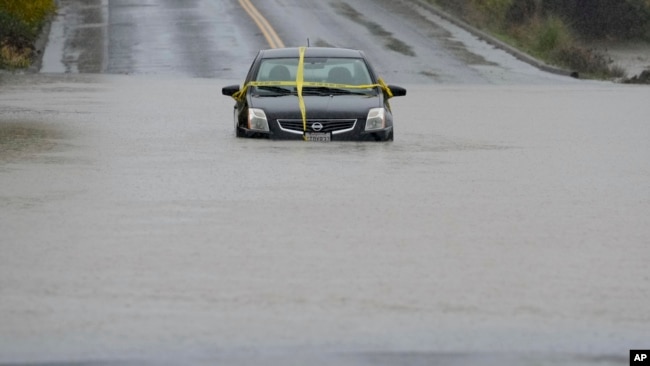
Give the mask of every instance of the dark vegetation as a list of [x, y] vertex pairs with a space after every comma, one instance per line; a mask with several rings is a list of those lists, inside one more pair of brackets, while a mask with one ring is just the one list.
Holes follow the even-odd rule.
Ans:
[[429, 0], [469, 23], [482, 29], [548, 63], [569, 69], [583, 75], [598, 78], [618, 78], [624, 76], [624, 70], [614, 65], [608, 57], [584, 46], [590, 42], [598, 40], [641, 40], [650, 41], [650, 0]]
[[54, 0], [0, 0], [0, 68], [9, 69], [25, 68], [29, 66], [33, 59], [35, 51], [34, 45], [44, 25], [47, 21], [50, 15], [54, 13], [55, 9], [55, 5]]

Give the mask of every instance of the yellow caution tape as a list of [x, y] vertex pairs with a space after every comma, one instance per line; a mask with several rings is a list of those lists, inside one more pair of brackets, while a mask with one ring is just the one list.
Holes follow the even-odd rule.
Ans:
[[303, 139], [307, 140], [305, 133], [307, 129], [306, 116], [306, 110], [304, 100], [302, 93], [303, 86], [304, 82], [304, 59], [305, 47], [299, 47], [299, 60], [297, 72], [296, 77], [296, 86], [299, 103], [299, 106], [301, 113], [303, 125]]
[[[324, 87], [344, 89], [371, 89], [377, 87], [381, 87], [391, 98], [393, 95], [389, 88], [384, 84], [382, 79], [378, 79], [378, 83], [376, 84], [354, 85], [323, 82], [315, 82], [303, 81], [301, 85], [311, 87]], [[299, 82], [293, 81], [252, 81], [247, 83], [245, 87], [234, 95], [233, 98], [241, 100], [245, 94], [246, 88], [254, 86], [297, 86]]]
[[[256, 86], [295, 86], [296, 88], [303, 124], [303, 132], [307, 131], [306, 109], [302, 92], [304, 86], [313, 87], [324, 87], [344, 89], [371, 89], [377, 87], [382, 88], [388, 99], [393, 97], [393, 93], [381, 77], [378, 79], [376, 84], [356, 85], [329, 83], [325, 82], [304, 82], [304, 56], [306, 47], [299, 47], [299, 60], [296, 77], [296, 81], [252, 81], [243, 86], [241, 90], [231, 96], [237, 101], [242, 101], [245, 97], [248, 88]], [[306, 139], [305, 134], [302, 138]]]
[[[309, 82], [303, 81], [302, 85], [310, 87], [324, 87], [344, 89], [371, 89], [379, 86], [387, 95], [389, 99], [393, 97], [392, 92], [380, 77], [377, 84], [355, 85], [320, 82]], [[241, 90], [232, 96], [235, 100], [240, 101], [244, 99], [248, 87], [261, 86], [296, 86], [299, 84], [294, 81], [251, 81], [244, 86]]]
[[387, 94], [387, 98], [389, 99], [393, 97], [393, 94], [391, 90], [388, 86], [383, 80], [382, 78], [378, 78], [378, 83], [377, 85]]

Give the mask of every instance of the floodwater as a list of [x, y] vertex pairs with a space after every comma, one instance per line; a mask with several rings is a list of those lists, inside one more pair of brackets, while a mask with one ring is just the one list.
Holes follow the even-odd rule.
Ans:
[[308, 37], [315, 45], [362, 48], [387, 82], [407, 87], [409, 96], [392, 100], [396, 141], [389, 143], [312, 143], [237, 139], [233, 134], [232, 100], [221, 95], [222, 86], [241, 83], [253, 56], [266, 42], [238, 3], [222, 1], [61, 1], [39, 75], [0, 75], [0, 365], [468, 365], [627, 365], [629, 350], [650, 348], [650, 251], [649, 88], [576, 80], [544, 73], [468, 34], [418, 3], [387, 1], [267, 1], [256, 4], [288, 46], [304, 45]]
[[630, 350], [650, 347], [649, 239], [650, 235], [649, 88], [598, 83], [525, 86], [407, 85], [409, 96], [392, 101], [396, 122], [394, 143], [311, 143], [235, 139], [232, 124], [232, 100], [220, 95], [221, 87], [239, 81], [166, 77], [75, 75], [0, 75], [0, 364], [76, 364], [381, 365], [626, 365]]

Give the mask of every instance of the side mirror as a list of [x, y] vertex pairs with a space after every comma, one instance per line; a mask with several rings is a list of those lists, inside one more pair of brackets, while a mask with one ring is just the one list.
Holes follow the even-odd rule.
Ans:
[[222, 88], [222, 94], [226, 96], [231, 96], [236, 93], [239, 92], [240, 88], [240, 86], [238, 85], [231, 85]]
[[392, 85], [388, 85], [388, 87], [391, 91], [394, 97], [401, 96], [405, 96], [407, 92], [406, 89], [399, 86]]

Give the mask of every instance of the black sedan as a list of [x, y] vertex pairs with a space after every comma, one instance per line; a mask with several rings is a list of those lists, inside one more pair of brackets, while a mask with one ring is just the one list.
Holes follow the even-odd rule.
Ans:
[[236, 136], [292, 140], [323, 141], [363, 140], [380, 141], [393, 140], [393, 118], [388, 99], [394, 96], [405, 96], [407, 91], [403, 88], [386, 84], [375, 73], [363, 52], [350, 49], [315, 47], [302, 47], [261, 50], [254, 60], [242, 87], [235, 85], [224, 87], [222, 93], [236, 100], [234, 115]]

